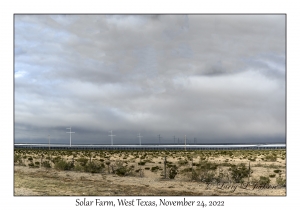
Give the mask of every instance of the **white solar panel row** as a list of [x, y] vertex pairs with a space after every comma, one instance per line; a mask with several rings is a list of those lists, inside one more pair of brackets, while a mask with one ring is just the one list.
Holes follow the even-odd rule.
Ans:
[[75, 145], [69, 146], [71, 145], [53, 144], [14, 144], [15, 148], [33, 148], [48, 149], [46, 148], [57, 149], [134, 149], [132, 150], [141, 149], [148, 149], [148, 150], [152, 149], [156, 150], [157, 149], [192, 149], [198, 150], [205, 149], [285, 149], [287, 145], [283, 144], [256, 144], [242, 145], [244, 144], [236, 145]]

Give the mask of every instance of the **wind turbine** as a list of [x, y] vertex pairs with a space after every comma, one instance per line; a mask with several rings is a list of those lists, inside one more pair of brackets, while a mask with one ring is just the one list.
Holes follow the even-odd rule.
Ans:
[[76, 132], [71, 132], [71, 126], [70, 128], [66, 128], [66, 129], [70, 129], [70, 131], [65, 133], [70, 133], [70, 148], [71, 146], [71, 134]]
[[141, 137], [142, 137], [139, 132], [139, 135], [136, 137], [139, 137], [140, 146], [141, 144]]
[[107, 136], [111, 136], [111, 145], [113, 145], [113, 136], [117, 136], [112, 134], [112, 129], [111, 132], [110, 130], [111, 134]]

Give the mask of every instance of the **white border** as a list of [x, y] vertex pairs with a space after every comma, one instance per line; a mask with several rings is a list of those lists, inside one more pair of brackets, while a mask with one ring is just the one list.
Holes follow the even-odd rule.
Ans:
[[[5, 0], [1, 2], [0, 10], [1, 32], [1, 68], [0, 75], [1, 107], [0, 111], [1, 121], [1, 141], [2, 166], [1, 170], [2, 174], [1, 179], [1, 202], [0, 206], [4, 209], [52, 209], [56, 207], [60, 209], [67, 207], [67, 209], [79, 209], [75, 205], [76, 197], [13, 197], [13, 113], [13, 14], [18, 13], [287, 13], [287, 19], [287, 103], [287, 158], [288, 162], [287, 197], [281, 197], [199, 197], [207, 202], [210, 200], [225, 200], [225, 207], [217, 207], [224, 209], [256, 208], [281, 209], [290, 206], [297, 206], [297, 198], [300, 190], [298, 181], [296, 178], [299, 174], [297, 157], [295, 157], [297, 144], [300, 140], [297, 135], [299, 126], [296, 120], [299, 116], [299, 107], [297, 96], [299, 96], [298, 85], [300, 81], [299, 76], [299, 52], [299, 10], [296, 1], [274, 1], [253, 0], [249, 1], [233, 0], [214, 0], [206, 1], [188, 0], [176, 1], [172, 0], [162, 1], [157, 0], [147, 1], [135, 0], [119, 1], [115, 0], [105, 1], [82, 1], [79, 3], [75, 1], [64, 1], [60, 0], [44, 1], [32, 0], [30, 1], [18, 0], [11, 1]], [[170, 199], [176, 199], [176, 197], [167, 197]], [[138, 206], [132, 209], [140, 209]], [[148, 197], [151, 199], [158, 197]]]

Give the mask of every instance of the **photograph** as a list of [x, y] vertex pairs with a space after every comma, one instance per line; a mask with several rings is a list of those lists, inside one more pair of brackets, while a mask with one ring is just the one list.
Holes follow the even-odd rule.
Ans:
[[[186, 14], [140, 13], [63, 14], [57, 13], [14, 13], [13, 18], [13, 101], [13, 191], [14, 197], [31, 196], [77, 196], [74, 206], [223, 206], [225, 202], [214, 200], [206, 204], [190, 199], [194, 196], [272, 196], [286, 197], [287, 169], [286, 152], [287, 122], [286, 69], [287, 15], [283, 13], [243, 13], [239, 14], [221, 13]], [[142, 200], [146, 196], [153, 196], [159, 200]], [[102, 200], [114, 196], [117, 200]], [[178, 196], [168, 200], [165, 196]], [[91, 199], [99, 195], [102, 199]], [[131, 199], [137, 196], [141, 199]]]

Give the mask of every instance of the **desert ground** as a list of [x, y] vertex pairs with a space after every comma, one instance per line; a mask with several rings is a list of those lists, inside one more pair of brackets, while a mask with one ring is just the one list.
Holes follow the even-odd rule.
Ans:
[[178, 196], [281, 196], [286, 196], [286, 150], [218, 150], [176, 151], [116, 151], [112, 150], [102, 151], [76, 151], [20, 149], [14, 149], [14, 196], [21, 196]]

